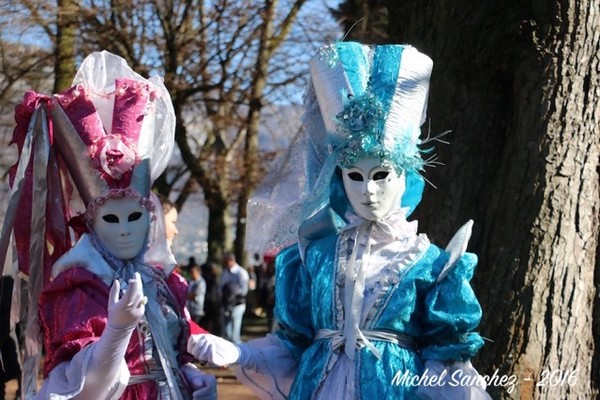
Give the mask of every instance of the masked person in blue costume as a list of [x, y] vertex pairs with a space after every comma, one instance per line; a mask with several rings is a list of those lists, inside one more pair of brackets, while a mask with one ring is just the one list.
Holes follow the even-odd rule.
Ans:
[[276, 263], [276, 317], [281, 328], [272, 335], [237, 346], [211, 335], [194, 336], [188, 343], [188, 350], [197, 357], [217, 365], [237, 364], [237, 376], [266, 399], [488, 399], [484, 380], [469, 362], [484, 343], [475, 330], [481, 318], [481, 308], [469, 283], [478, 258], [465, 251], [472, 224], [471, 220], [461, 228], [444, 251], [429, 241], [426, 235], [417, 233], [417, 222], [405, 220], [420, 201], [425, 182], [420, 174], [431, 161], [421, 158], [431, 139], [419, 140], [425, 115], [432, 60], [412, 47], [401, 45], [368, 46], [347, 41], [322, 48], [310, 63], [311, 83], [306, 93], [303, 129], [273, 175], [268, 177], [249, 204], [249, 251], [280, 248]]

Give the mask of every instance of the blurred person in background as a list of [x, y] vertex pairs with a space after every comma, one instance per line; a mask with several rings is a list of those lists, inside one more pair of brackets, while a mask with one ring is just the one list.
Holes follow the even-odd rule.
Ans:
[[[160, 201], [163, 210], [165, 227], [165, 234], [168, 247], [172, 250], [172, 245], [175, 238], [179, 233], [177, 226], [178, 215], [178, 211], [174, 203], [167, 197], [161, 194], [156, 194]], [[187, 279], [186, 273], [180, 267], [178, 262], [175, 267], [175, 271]]]
[[236, 344], [241, 343], [241, 331], [243, 315], [246, 309], [246, 299], [248, 292], [249, 275], [247, 271], [237, 263], [236, 259], [233, 253], [227, 252], [223, 257], [223, 268], [220, 285], [222, 300], [223, 322], [223, 332], [226, 338]]
[[187, 303], [187, 307], [193, 321], [200, 325], [201, 325], [201, 320], [204, 315], [204, 304], [206, 292], [206, 283], [201, 274], [201, 268], [197, 265], [192, 265], [189, 269], [190, 279], [188, 282]]
[[179, 233], [177, 226], [178, 212], [175, 204], [166, 197], [162, 195], [157, 195], [162, 205], [164, 214], [166, 238], [169, 248], [171, 248], [175, 238]]
[[204, 299], [204, 313], [200, 325], [214, 335], [221, 336], [222, 332], [221, 325], [221, 304], [219, 290], [219, 283], [217, 277], [217, 264], [210, 262], [206, 262], [200, 267], [202, 277], [205, 281], [206, 289]]

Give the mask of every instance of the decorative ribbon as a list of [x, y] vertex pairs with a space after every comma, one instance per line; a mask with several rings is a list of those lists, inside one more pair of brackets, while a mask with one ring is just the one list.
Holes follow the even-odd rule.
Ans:
[[[361, 332], [363, 337], [369, 340], [379, 340], [393, 343], [408, 349], [416, 349], [416, 343], [410, 336], [402, 334], [379, 330], [362, 330]], [[316, 331], [315, 340], [331, 339], [333, 349], [337, 350], [344, 346], [346, 341], [342, 330], [320, 329]], [[366, 343], [362, 339], [357, 341], [356, 349], [366, 345]]]
[[20, 202], [25, 183], [25, 174], [31, 158], [34, 145], [40, 125], [45, 119], [45, 112], [41, 107], [35, 110], [30, 120], [23, 144], [16, 172], [9, 196], [9, 201], [0, 238], [0, 275], [2, 275], [11, 235], [15, 219]]
[[[166, 377], [170, 399], [177, 400], [181, 400], [186, 399], [181, 392], [179, 384], [174, 372], [177, 368], [178, 364], [170, 341], [166, 334], [166, 329], [160, 329], [167, 326], [167, 322], [161, 310], [161, 307], [158, 301], [158, 285], [144, 285], [145, 293], [149, 300], [146, 309], [146, 316], [152, 337], [154, 341], [162, 368]], [[151, 272], [146, 270], [153, 267], [146, 267], [144, 273], [146, 275], [152, 276]]]
[[162, 370], [156, 371], [151, 370], [150, 373], [147, 374], [131, 375], [129, 380], [128, 385], [134, 385], [151, 381], [158, 382], [166, 380], [166, 375]]
[[[365, 270], [368, 266], [370, 251], [370, 243], [369, 239], [375, 222], [368, 222], [359, 225], [354, 236], [354, 241], [349, 263], [346, 269], [345, 274], [344, 304], [345, 318], [343, 332], [345, 339], [345, 352], [349, 359], [353, 360], [358, 340], [368, 347], [378, 359], [381, 359], [381, 354], [363, 333], [360, 329], [360, 323], [363, 305], [365, 282]], [[362, 258], [357, 269], [357, 263], [358, 253], [363, 240], [366, 240], [366, 247], [363, 253]]]
[[44, 273], [45, 240], [46, 224], [45, 220], [46, 212], [47, 190], [48, 190], [46, 178], [48, 166], [50, 143], [46, 115], [44, 108], [40, 107], [34, 112], [27, 136], [33, 134], [33, 178], [31, 230], [32, 234], [29, 252], [29, 279], [28, 283], [29, 297], [29, 305], [25, 335], [25, 349], [23, 374], [25, 393], [26, 398], [33, 396], [37, 389], [38, 366], [41, 355], [41, 330], [39, 325], [38, 306], [39, 295], [43, 286]]
[[405, 217], [406, 209], [398, 209], [390, 214], [385, 220], [375, 221], [367, 221], [356, 216], [349, 216], [350, 221], [343, 231], [348, 231], [354, 229], [352, 249], [345, 272], [345, 280], [343, 304], [344, 308], [344, 326], [341, 332], [344, 339], [344, 350], [348, 357], [353, 361], [357, 347], [367, 346], [377, 358], [381, 360], [381, 354], [369, 340], [380, 339], [379, 333], [373, 335], [373, 331], [362, 331], [360, 327], [363, 308], [365, 284], [365, 273], [369, 265], [369, 260], [371, 256], [371, 247], [372, 239], [387, 241], [398, 240], [416, 233], [416, 222], [408, 222]]

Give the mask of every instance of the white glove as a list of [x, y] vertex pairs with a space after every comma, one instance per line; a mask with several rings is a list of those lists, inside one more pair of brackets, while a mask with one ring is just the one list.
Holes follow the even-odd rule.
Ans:
[[96, 366], [111, 366], [107, 372], [113, 371], [124, 357], [132, 332], [135, 328], [143, 316], [145, 311], [145, 304], [147, 300], [142, 291], [142, 283], [140, 274], [136, 272], [133, 279], [129, 281], [129, 285], [127, 290], [121, 299], [119, 299], [120, 287], [119, 281], [115, 280], [110, 290], [107, 308], [108, 308], [108, 322], [98, 342], [94, 344], [94, 355], [93, 360]]
[[213, 366], [221, 367], [235, 364], [240, 359], [240, 350], [236, 345], [220, 337], [210, 334], [197, 334], [190, 336], [187, 345], [187, 351], [200, 361], [207, 362]]
[[144, 315], [147, 299], [143, 294], [141, 276], [137, 271], [133, 279], [129, 281], [129, 287], [123, 296], [119, 301], [120, 285], [118, 280], [114, 281], [109, 294], [108, 307], [108, 324], [118, 329], [135, 327]]
[[115, 280], [110, 290], [107, 307], [108, 311], [108, 322], [102, 334], [97, 342], [93, 343], [92, 355], [85, 373], [85, 384], [77, 398], [85, 399], [98, 398], [107, 398], [111, 389], [111, 385], [119, 372], [119, 368], [125, 365], [125, 355], [133, 331], [143, 316], [145, 311], [146, 298], [143, 294], [141, 277], [139, 273], [135, 273], [134, 279], [130, 280], [128, 288], [123, 297], [119, 300], [120, 286], [119, 280]]
[[202, 372], [192, 364], [188, 363], [181, 367], [181, 371], [184, 376], [186, 381], [192, 392], [193, 400], [217, 400], [217, 383], [216, 379], [213, 375], [205, 374]]

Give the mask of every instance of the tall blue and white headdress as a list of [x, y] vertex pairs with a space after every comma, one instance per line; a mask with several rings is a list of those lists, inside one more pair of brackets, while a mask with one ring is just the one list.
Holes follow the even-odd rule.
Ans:
[[431, 59], [411, 46], [405, 45], [369, 46], [353, 42], [341, 42], [321, 48], [310, 63], [310, 83], [305, 96], [305, 113], [303, 117], [303, 128], [288, 151], [258, 189], [248, 205], [247, 249], [254, 252], [274, 251], [296, 242], [303, 243], [335, 232], [345, 226], [347, 213], [351, 211], [337, 168], [350, 166], [357, 159], [368, 156], [378, 156], [406, 177], [406, 191], [400, 203], [410, 214], [420, 201], [425, 183], [421, 173], [426, 163], [422, 157], [421, 126], [425, 120], [430, 76], [433, 64]]

